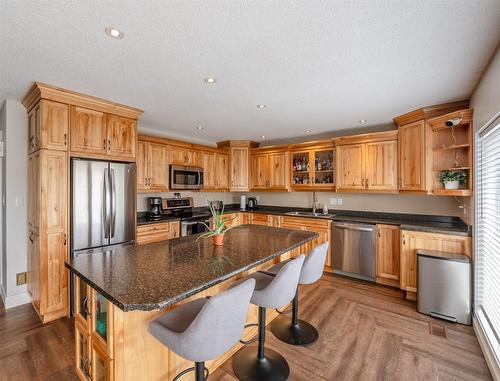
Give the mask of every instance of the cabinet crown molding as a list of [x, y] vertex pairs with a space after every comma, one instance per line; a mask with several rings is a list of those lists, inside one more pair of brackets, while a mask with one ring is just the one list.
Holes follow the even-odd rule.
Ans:
[[399, 126], [425, 119], [428, 119], [440, 116], [457, 110], [469, 108], [469, 100], [460, 100], [462, 101], [453, 102], [430, 106], [423, 107], [418, 109], [393, 118], [394, 123]]
[[224, 141], [221, 141], [216, 143], [218, 148], [225, 148], [240, 147], [244, 147], [255, 148], [259, 147], [260, 143], [254, 141], [248, 140], [228, 140]]
[[355, 144], [375, 142], [382, 141], [393, 140], [397, 140], [398, 136], [398, 129], [373, 133], [369, 133], [356, 135], [352, 135], [341, 137], [335, 138], [334, 141], [336, 146], [351, 144]]
[[27, 108], [28, 112], [37, 104], [40, 99], [45, 99], [78, 106], [107, 113], [129, 118], [136, 119], [143, 113], [143, 110], [96, 97], [57, 87], [36, 81], [23, 99], [22, 104]]

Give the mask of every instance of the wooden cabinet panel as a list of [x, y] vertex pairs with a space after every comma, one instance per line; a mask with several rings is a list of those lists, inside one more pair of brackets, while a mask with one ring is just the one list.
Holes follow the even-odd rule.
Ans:
[[192, 150], [188, 149], [187, 151], [186, 149], [186, 164], [192, 166], [198, 166], [198, 167], [202, 165], [202, 152], [197, 150]]
[[136, 242], [140, 245], [145, 244], [156, 242], [164, 241], [169, 239], [169, 223], [163, 222], [165, 223], [159, 223], [137, 226]]
[[40, 311], [40, 242], [39, 235], [38, 231], [33, 231], [33, 230], [29, 232], [28, 253], [28, 290], [31, 296], [32, 303], [37, 311]]
[[400, 230], [398, 226], [384, 225], [377, 225], [377, 231], [376, 272], [377, 282], [380, 283], [393, 286], [400, 287]]
[[425, 121], [422, 120], [399, 127], [399, 141], [400, 179], [399, 190], [421, 191], [426, 189], [425, 178]]
[[182, 165], [186, 164], [186, 149], [182, 147], [170, 146], [170, 163], [173, 164], [178, 164]]
[[91, 347], [92, 353], [92, 358], [91, 362], [92, 364], [91, 371], [92, 375], [91, 380], [102, 381], [111, 381], [114, 379], [113, 372], [113, 362], [106, 353], [99, 348], [93, 340]]
[[101, 112], [83, 108], [76, 106], [71, 106], [71, 116], [70, 147], [72, 152], [80, 153], [99, 154], [103, 155], [107, 153], [107, 135], [105, 119], [105, 114]]
[[464, 254], [471, 256], [472, 250], [470, 237], [447, 235], [422, 232], [406, 231], [401, 231], [401, 263], [400, 267], [401, 283], [401, 289], [414, 293], [417, 293], [417, 250], [421, 249], [443, 251], [447, 252]]
[[385, 141], [370, 143], [366, 143], [366, 180], [365, 184], [368, 190], [372, 190], [397, 191], [397, 140], [390, 141]]
[[42, 228], [52, 232], [56, 232], [66, 231], [67, 221], [68, 173], [68, 169], [67, 154], [59, 151], [50, 151], [42, 150], [40, 156], [40, 170], [41, 192], [40, 214], [44, 216], [42, 220]]
[[90, 372], [91, 352], [90, 339], [87, 330], [79, 324], [75, 324], [75, 366], [76, 373], [78, 377], [81, 381], [89, 381], [91, 376]]
[[27, 208], [28, 214], [27, 216], [28, 220], [28, 226], [30, 230], [34, 230], [38, 231], [39, 225], [39, 218], [40, 208], [39, 204], [40, 192], [40, 152], [35, 152], [28, 157], [28, 204]]
[[66, 259], [66, 233], [62, 232], [51, 232], [41, 237], [46, 244], [43, 244], [46, 257], [40, 264], [40, 270], [41, 274], [40, 279], [43, 292], [41, 299], [40, 311], [44, 314], [48, 314], [60, 310], [64, 310], [67, 306], [67, 291], [67, 272], [64, 263]]
[[365, 190], [365, 144], [352, 144], [350, 145], [336, 146], [337, 174], [337, 190]]
[[260, 155], [253, 155], [251, 158], [251, 165], [252, 189], [266, 189], [268, 186], [268, 154], [262, 154]]
[[107, 125], [107, 154], [119, 157], [122, 159], [135, 159], [136, 153], [137, 129], [135, 120], [108, 114], [106, 119]]
[[40, 123], [40, 104], [37, 104], [28, 114], [28, 154], [37, 151], [40, 147], [41, 142], [40, 129], [41, 128]]
[[219, 190], [225, 190], [229, 189], [229, 159], [228, 155], [216, 153], [215, 156], [216, 179], [215, 177], [216, 188]]
[[230, 147], [230, 191], [249, 191], [249, 147]]
[[281, 152], [279, 153], [270, 153], [268, 156], [268, 188], [273, 189], [288, 189], [288, 159], [287, 161], [288, 154], [285, 152]]
[[214, 153], [203, 152], [203, 164], [202, 166], [204, 170], [203, 177], [203, 186], [205, 190], [216, 189], [216, 165], [215, 163], [216, 159]]
[[262, 225], [267, 226], [268, 224], [268, 219], [266, 214], [260, 214], [254, 213], [252, 214], [251, 215], [251, 224]]
[[168, 227], [169, 233], [168, 235], [169, 239], [173, 239], [181, 237], [180, 236], [180, 222], [178, 221], [172, 221], [168, 223]]
[[46, 149], [67, 151], [68, 147], [68, 136], [69, 114], [69, 106], [66, 104], [45, 100], [41, 100], [40, 126], [41, 148], [46, 148]]
[[169, 165], [168, 164], [168, 147], [165, 145], [153, 143], [148, 143], [148, 182], [148, 188], [155, 191], [162, 192], [166, 192], [168, 188]]
[[137, 161], [136, 165], [137, 171], [137, 191], [143, 191], [148, 189], [148, 183], [147, 179], [148, 175], [148, 143], [144, 141], [139, 140], [137, 146]]

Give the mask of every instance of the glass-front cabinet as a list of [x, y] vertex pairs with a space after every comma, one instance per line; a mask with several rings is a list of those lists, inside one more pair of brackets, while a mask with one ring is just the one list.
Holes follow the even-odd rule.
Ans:
[[292, 149], [291, 154], [291, 187], [296, 190], [318, 189], [327, 190], [331, 190], [335, 189], [334, 171], [334, 150], [333, 146], [322, 146], [318, 147], [309, 147], [306, 149]]
[[108, 355], [100, 348], [101, 347], [94, 342], [92, 344], [92, 381], [109, 381], [113, 379], [113, 373], [112, 361]]
[[91, 376], [90, 359], [91, 354], [90, 351], [90, 342], [88, 334], [86, 329], [77, 323], [75, 324], [76, 346], [76, 372], [79, 378], [83, 381], [90, 380]]
[[91, 327], [92, 340], [100, 345], [103, 350], [110, 355], [112, 355], [112, 337], [111, 333], [112, 329], [112, 313], [113, 309], [111, 303], [103, 296], [96, 291], [92, 289], [92, 322]]

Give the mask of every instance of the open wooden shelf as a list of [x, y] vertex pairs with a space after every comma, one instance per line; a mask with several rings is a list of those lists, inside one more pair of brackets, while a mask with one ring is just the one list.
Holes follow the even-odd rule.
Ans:
[[434, 149], [435, 152], [438, 151], [452, 150], [455, 149], [470, 148], [470, 144], [461, 144], [459, 145], [454, 145], [445, 147], [437, 148]]
[[439, 189], [434, 189], [433, 192], [436, 195], [455, 196], [470, 196], [472, 195], [472, 191], [468, 189], [448, 190], [449, 189], [440, 188], [442, 189], [437, 188]]
[[434, 171], [455, 171], [466, 170], [470, 170], [470, 167], [468, 166], [464, 166], [460, 167], [455, 167], [439, 168], [435, 168]]

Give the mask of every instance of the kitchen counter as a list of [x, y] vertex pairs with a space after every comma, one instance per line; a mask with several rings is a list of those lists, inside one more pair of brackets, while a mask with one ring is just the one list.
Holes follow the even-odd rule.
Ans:
[[[418, 231], [465, 236], [471, 236], [472, 229], [459, 218], [450, 216], [441, 216], [410, 214], [392, 213], [372, 212], [341, 210], [330, 210], [328, 212], [335, 215], [328, 219], [334, 221], [357, 222], [362, 223], [396, 225], [405, 230]], [[254, 213], [278, 215], [286, 215], [287, 212], [296, 211], [311, 211], [311, 208], [284, 207], [273, 206], [258, 206], [255, 211], [245, 211], [249, 213]], [[225, 212], [239, 212], [239, 204], [225, 205]], [[304, 218], [319, 218], [312, 216], [293, 216]]]
[[241, 225], [225, 233], [224, 246], [214, 247], [211, 238], [196, 240], [196, 235], [140, 246], [130, 245], [109, 251], [79, 256], [66, 262], [68, 268], [123, 311], [141, 310], [145, 311], [160, 310], [243, 272], [251, 269], [312, 240], [317, 237], [318, 233], [253, 225]]

